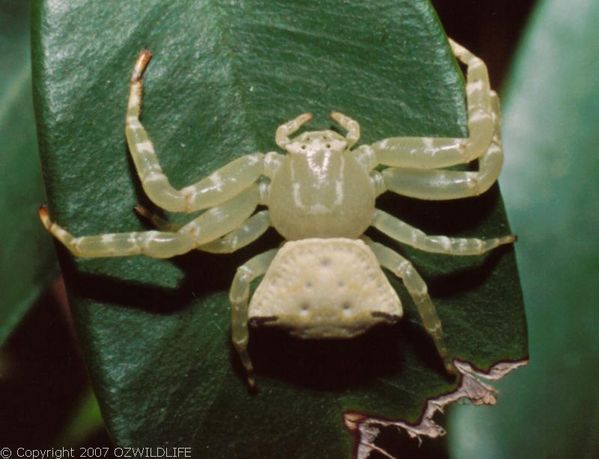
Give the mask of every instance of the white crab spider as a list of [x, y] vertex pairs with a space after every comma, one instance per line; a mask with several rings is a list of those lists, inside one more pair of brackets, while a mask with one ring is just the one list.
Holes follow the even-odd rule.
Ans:
[[[400, 300], [382, 272], [381, 266], [402, 279], [449, 372], [454, 368], [443, 338], [442, 327], [424, 281], [408, 260], [392, 250], [363, 236], [370, 225], [400, 242], [425, 251], [455, 255], [478, 255], [515, 240], [513, 235], [488, 240], [428, 235], [393, 216], [375, 208], [375, 198], [387, 191], [426, 200], [445, 200], [475, 196], [484, 192], [496, 181], [502, 166], [498, 97], [491, 89], [484, 62], [450, 39], [453, 52], [467, 67], [468, 138], [394, 137], [352, 149], [358, 140], [360, 131], [358, 123], [341, 113], [333, 112], [330, 117], [348, 132], [344, 137], [331, 130], [305, 132], [294, 138], [289, 137], [312, 118], [305, 113], [278, 127], [275, 138], [277, 145], [288, 153], [257, 153], [240, 157], [199, 182], [179, 190], [172, 187], [163, 172], [151, 142], [139, 119], [142, 94], [142, 76], [152, 54], [142, 50], [132, 74], [125, 130], [130, 152], [145, 192], [157, 206], [172, 212], [191, 212], [208, 209], [185, 226], [173, 227], [140, 209], [163, 230], [74, 237], [51, 220], [45, 207], [39, 210], [45, 227], [77, 257], [111, 257], [143, 254], [154, 258], [169, 258], [195, 249], [215, 253], [230, 253], [254, 241], [272, 226], [287, 240], [282, 247], [257, 255], [238, 268], [230, 290], [232, 309], [232, 341], [247, 372], [249, 385], [254, 385], [253, 368], [248, 352], [248, 323], [283, 327], [300, 338], [347, 338], [359, 335], [377, 323], [393, 323], [403, 315]], [[467, 163], [476, 159], [479, 165], [478, 172], [445, 170], [448, 166]], [[263, 279], [249, 303], [251, 281], [263, 275]], [[269, 209], [254, 213], [259, 203]]]

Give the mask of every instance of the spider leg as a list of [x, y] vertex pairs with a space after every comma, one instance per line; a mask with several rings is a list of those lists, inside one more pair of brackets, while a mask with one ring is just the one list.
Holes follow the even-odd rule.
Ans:
[[255, 380], [253, 374], [253, 366], [248, 353], [247, 348], [249, 339], [248, 322], [248, 316], [250, 288], [250, 283], [255, 279], [265, 274], [276, 254], [279, 249], [272, 249], [254, 257], [238, 268], [230, 289], [229, 297], [232, 307], [232, 342], [240, 357], [242, 363], [247, 373], [247, 379], [248, 383], [251, 388], [255, 387]]
[[194, 184], [178, 190], [173, 187], [164, 173], [161, 167], [152, 143], [140, 120], [143, 86], [142, 80], [143, 74], [151, 58], [151, 53], [147, 50], [143, 50], [139, 55], [132, 74], [126, 120], [125, 132], [131, 156], [145, 192], [152, 202], [166, 210], [176, 212], [192, 212], [217, 205], [237, 195], [257, 180], [264, 173], [264, 155], [259, 153], [243, 156], [231, 162], [207, 177]]
[[[270, 217], [268, 211], [264, 210], [253, 215], [243, 222], [240, 226], [224, 236], [220, 238], [196, 247], [199, 250], [211, 253], [231, 253], [252, 243], [268, 230], [271, 225]], [[150, 210], [138, 204], [134, 208], [136, 213], [153, 224], [157, 228], [162, 231], [173, 232], [179, 231], [182, 227], [181, 225], [169, 222]]]
[[428, 169], [440, 168], [469, 162], [481, 156], [489, 149], [492, 139], [498, 130], [494, 124], [493, 115], [495, 111], [493, 99], [497, 96], [491, 89], [486, 66], [482, 60], [452, 40], [448, 40], [456, 57], [467, 66], [467, 73], [466, 90], [468, 110], [468, 122], [469, 138], [405, 137], [397, 137], [385, 139], [375, 143], [369, 147], [376, 157], [376, 163], [384, 165], [407, 168]]
[[101, 257], [117, 257], [137, 255], [144, 255], [156, 258], [168, 258], [188, 252], [194, 248], [194, 241], [190, 235], [171, 232], [150, 231], [138, 232], [116, 233], [89, 236], [75, 237], [50, 219], [46, 207], [42, 206], [39, 211], [40, 217], [47, 230], [70, 250], [75, 256], [92, 258]]
[[498, 238], [492, 238], [484, 240], [477, 238], [452, 238], [440, 235], [433, 236], [425, 234], [424, 232], [383, 211], [376, 209], [374, 215], [372, 226], [392, 238], [400, 242], [411, 246], [417, 249], [429, 252], [463, 256], [472, 255], [481, 255], [502, 245], [512, 243], [516, 239], [514, 235], [510, 235]]
[[443, 337], [442, 324], [435, 307], [428, 293], [428, 289], [426, 284], [420, 275], [409, 261], [391, 249], [381, 244], [366, 239], [366, 242], [372, 250], [377, 258], [381, 266], [387, 269], [401, 279], [413, 300], [420, 316], [424, 327], [432, 338], [438, 353], [442, 359], [448, 372], [453, 373], [456, 371], [451, 358], [449, 358], [447, 348]]
[[211, 208], [180, 228], [179, 233], [191, 235], [194, 241], [195, 248], [213, 241], [240, 227], [252, 214], [258, 205], [260, 198], [259, 186], [255, 184], [245, 192], [240, 194], [219, 206]]
[[285, 146], [291, 142], [289, 136], [295, 132], [303, 125], [311, 120], [313, 116], [311, 113], [303, 113], [294, 119], [283, 124], [278, 127], [275, 134], [275, 141], [280, 148], [285, 149]]
[[146, 207], [144, 207], [140, 204], [137, 204], [134, 208], [135, 213], [144, 219], [149, 221], [152, 225], [161, 231], [175, 232], [179, 231], [182, 225], [170, 222]]
[[380, 173], [383, 177], [386, 189], [402, 195], [428, 200], [446, 200], [477, 196], [488, 190], [496, 181], [503, 165], [503, 155], [500, 138], [499, 125], [500, 121], [498, 97], [492, 94], [491, 100], [493, 107], [495, 127], [495, 132], [491, 144], [487, 150], [478, 160], [478, 171], [435, 170], [425, 170], [409, 168], [387, 168]]
[[339, 112], [331, 112], [330, 117], [346, 130], [348, 131], [345, 137], [347, 142], [348, 148], [350, 148], [359, 140], [360, 134], [360, 127], [358, 122], [347, 116]]
[[185, 253], [201, 245], [215, 240], [238, 228], [254, 211], [259, 201], [260, 194], [257, 184], [244, 193], [219, 206], [210, 209], [176, 231], [152, 231], [117, 233], [111, 233], [98, 235], [75, 237], [50, 219], [47, 209], [43, 206], [39, 210], [41, 220], [48, 231], [66, 246], [75, 256], [84, 257], [115, 257], [135, 255], [144, 255], [156, 258], [168, 258]]
[[266, 232], [271, 225], [270, 217], [268, 211], [264, 210], [253, 215], [249, 218], [239, 227], [221, 238], [206, 244], [198, 246], [197, 249], [203, 251], [213, 253], [231, 253], [239, 249], [248, 245], [253, 242]]

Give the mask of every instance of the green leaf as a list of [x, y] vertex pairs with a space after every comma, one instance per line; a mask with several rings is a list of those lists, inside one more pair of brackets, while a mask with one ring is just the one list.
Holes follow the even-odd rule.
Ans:
[[598, 332], [599, 262], [599, 196], [598, 192], [599, 166], [597, 120], [599, 116], [599, 62], [596, 57], [599, 40], [599, 3], [582, 0], [568, 2], [545, 0], [539, 4], [528, 29], [509, 80], [504, 129], [506, 163], [502, 183], [514, 228], [520, 237], [518, 251], [531, 334], [531, 362], [529, 367], [500, 386], [503, 395], [501, 403], [493, 410], [469, 410], [461, 407], [454, 415], [454, 452], [456, 457], [465, 458], [575, 457], [588, 458], [599, 456], [599, 400], [597, 391], [599, 340]]
[[0, 216], [0, 339], [0, 345], [4, 342], [21, 318], [56, 274], [56, 261], [49, 237], [40, 224], [37, 214], [37, 209], [44, 199], [43, 188], [37, 150], [37, 142], [31, 91], [31, 72], [29, 39], [28, 2], [13, 0], [2, 0], [0, 4], [0, 99]]
[[[437, 18], [427, 1], [308, 2], [127, 1], [110, 10], [102, 2], [45, 0], [35, 9], [34, 48], [35, 89], [50, 210], [54, 219], [77, 235], [147, 229], [131, 211], [138, 200], [147, 205], [126, 150], [123, 127], [131, 68], [140, 48], [149, 47], [155, 56], [146, 74], [143, 121], [153, 140], [165, 170], [177, 188], [193, 182], [244, 153], [275, 150], [274, 131], [278, 125], [308, 110], [316, 115], [311, 127], [329, 127], [326, 115], [334, 108], [360, 120], [364, 143], [396, 135], [466, 135], [463, 82]], [[343, 424], [343, 412], [356, 411], [393, 419], [417, 420], [427, 399], [453, 390], [457, 384], [446, 375], [403, 287], [394, 281], [406, 308], [407, 318], [400, 326], [376, 330], [357, 340], [337, 342], [297, 341], [280, 332], [252, 331], [250, 349], [257, 370], [258, 394], [248, 393], [240, 365], [230, 343], [228, 289], [237, 265], [281, 241], [274, 232], [248, 248], [226, 257], [197, 253], [162, 261], [139, 257], [103, 260], [77, 260], [61, 249], [61, 260], [80, 337], [107, 426], [118, 445], [193, 446], [196, 457], [349, 457], [353, 443]], [[518, 360], [527, 356], [525, 323], [513, 251], [508, 248], [485, 257], [453, 259], [401, 248], [389, 240], [384, 241], [409, 255], [426, 280], [443, 319], [451, 352], [485, 370], [499, 360]], [[425, 203], [390, 195], [381, 200], [380, 206], [431, 233], [492, 237], [510, 232], [497, 188], [480, 198], [446, 203]]]

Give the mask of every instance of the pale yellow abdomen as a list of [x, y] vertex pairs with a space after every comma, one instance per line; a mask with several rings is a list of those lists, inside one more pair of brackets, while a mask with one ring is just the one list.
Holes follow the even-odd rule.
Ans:
[[402, 307], [398, 296], [383, 273], [375, 256], [368, 246], [360, 240], [340, 238], [325, 239], [308, 239], [288, 242], [280, 249], [252, 298], [249, 308], [249, 319], [264, 325], [281, 327], [289, 330], [290, 334], [303, 338], [349, 338], [360, 334], [378, 323], [393, 323], [402, 316]]

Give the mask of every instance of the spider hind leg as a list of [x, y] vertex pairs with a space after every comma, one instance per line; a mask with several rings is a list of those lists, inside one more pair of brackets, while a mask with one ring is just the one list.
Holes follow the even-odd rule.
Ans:
[[455, 374], [456, 370], [451, 357], [450, 358], [443, 334], [442, 324], [435, 307], [430, 297], [426, 284], [420, 275], [409, 261], [394, 251], [379, 243], [366, 241], [376, 256], [381, 266], [387, 269], [401, 279], [412, 298], [422, 321], [423, 326], [432, 339], [436, 348], [437, 352], [443, 361], [446, 369], [450, 374]]

